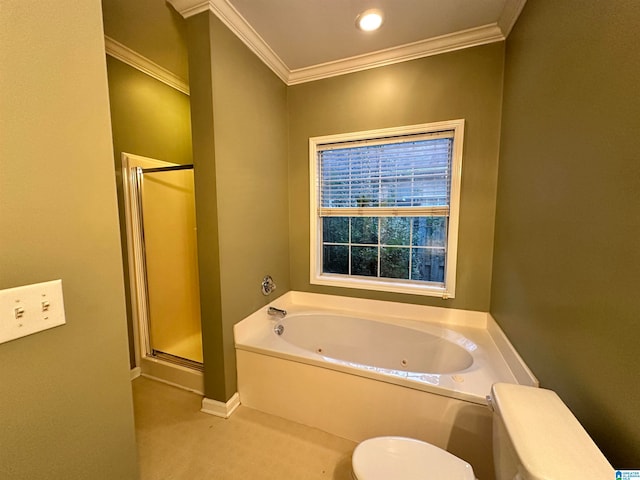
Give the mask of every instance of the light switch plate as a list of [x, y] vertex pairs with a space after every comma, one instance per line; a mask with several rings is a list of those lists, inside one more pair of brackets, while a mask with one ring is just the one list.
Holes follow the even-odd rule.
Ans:
[[61, 279], [46, 282], [2, 290], [0, 290], [0, 343], [3, 343], [61, 325], [66, 323], [63, 300], [62, 283]]

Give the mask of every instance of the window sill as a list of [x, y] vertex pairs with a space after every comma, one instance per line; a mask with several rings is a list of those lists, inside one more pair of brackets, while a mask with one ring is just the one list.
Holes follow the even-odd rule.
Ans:
[[435, 285], [428, 285], [418, 284], [411, 282], [375, 279], [369, 279], [365, 277], [345, 277], [337, 275], [325, 274], [311, 277], [310, 283], [316, 285], [370, 290], [406, 294], [439, 297], [445, 299], [450, 299], [455, 298], [454, 292], [448, 291], [445, 286]]

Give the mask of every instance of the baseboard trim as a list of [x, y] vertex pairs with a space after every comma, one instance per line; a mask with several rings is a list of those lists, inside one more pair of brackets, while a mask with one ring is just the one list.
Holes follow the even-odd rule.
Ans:
[[132, 381], [137, 378], [141, 375], [141, 368], [139, 367], [135, 367], [130, 370], [130, 380], [132, 380]]
[[200, 395], [204, 395], [204, 381], [203, 372], [195, 370], [161, 360], [154, 357], [144, 357], [140, 359], [140, 366], [142, 370], [142, 375], [186, 390], [191, 391]]
[[240, 404], [240, 398], [238, 393], [236, 392], [226, 403], [206, 398], [203, 398], [201, 412], [224, 418], [229, 418]]

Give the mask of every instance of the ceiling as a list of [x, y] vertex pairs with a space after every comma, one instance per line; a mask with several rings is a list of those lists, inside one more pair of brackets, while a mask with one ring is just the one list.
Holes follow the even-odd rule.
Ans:
[[[279, 76], [288, 84], [304, 82], [459, 49], [504, 40], [521, 12], [526, 0], [168, 0], [185, 18], [210, 9]], [[355, 27], [356, 15], [369, 8], [381, 9], [384, 15], [384, 23], [377, 32], [362, 32]]]

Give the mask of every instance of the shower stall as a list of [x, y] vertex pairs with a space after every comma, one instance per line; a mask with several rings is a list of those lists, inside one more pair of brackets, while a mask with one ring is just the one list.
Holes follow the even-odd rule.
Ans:
[[203, 389], [202, 371], [203, 365], [198, 273], [193, 166], [175, 164], [129, 154], [123, 153], [123, 182], [126, 214], [129, 273], [137, 366], [142, 374], [201, 393]]

